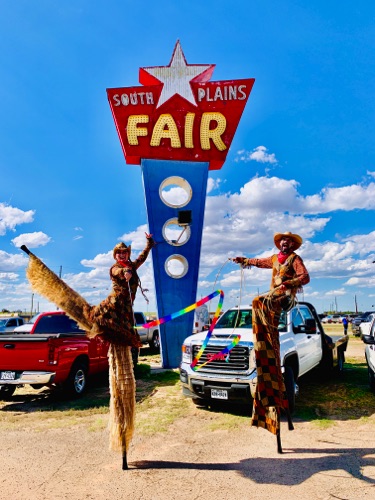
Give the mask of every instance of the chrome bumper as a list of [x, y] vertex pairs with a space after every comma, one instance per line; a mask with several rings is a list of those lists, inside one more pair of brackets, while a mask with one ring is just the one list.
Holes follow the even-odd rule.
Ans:
[[229, 392], [230, 397], [232, 393], [235, 399], [237, 399], [235, 393], [239, 390], [243, 392], [246, 388], [248, 388], [253, 399], [255, 395], [257, 382], [257, 376], [255, 368], [249, 373], [242, 375], [238, 375], [227, 373], [213, 373], [194, 371], [191, 368], [187, 363], [182, 363], [180, 367], [180, 379], [183, 389], [183, 394], [190, 397], [204, 397], [203, 394], [207, 394], [207, 389], [218, 388], [226, 388]]
[[53, 383], [56, 373], [54, 372], [42, 372], [24, 371], [18, 377], [13, 380], [0, 380], [0, 385], [19, 385], [28, 384], [32, 385], [36, 384], [46, 385]]

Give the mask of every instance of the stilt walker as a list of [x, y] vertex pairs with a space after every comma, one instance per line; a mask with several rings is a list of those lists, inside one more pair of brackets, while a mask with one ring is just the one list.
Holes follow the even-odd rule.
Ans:
[[40, 260], [24, 246], [20, 247], [30, 256], [27, 272], [27, 277], [34, 291], [42, 295], [62, 309], [80, 325], [90, 339], [98, 335], [110, 343], [108, 352], [109, 364], [110, 408], [109, 424], [110, 438], [110, 449], [121, 452], [123, 457], [122, 464], [123, 469], [127, 469], [127, 454], [134, 430], [135, 402], [135, 382], [131, 348], [138, 348], [143, 345], [135, 328], [133, 305], [137, 290], [141, 286], [137, 270], [145, 261], [154, 243], [151, 235], [146, 234], [147, 244], [145, 248], [134, 262], [130, 259], [131, 247], [121, 243], [114, 247], [113, 256], [116, 262], [110, 269], [110, 275], [113, 286], [110, 295], [97, 306], [90, 306], [82, 296], [72, 289]]
[[302, 286], [309, 283], [310, 279], [301, 257], [294, 253], [302, 244], [302, 239], [298, 234], [286, 233], [275, 233], [274, 238], [275, 246], [279, 249], [279, 253], [266, 258], [253, 258], [237, 257], [232, 260], [246, 268], [253, 266], [261, 268], [272, 269], [272, 276], [270, 289], [268, 293], [254, 298], [252, 305], [253, 312], [252, 321], [257, 372], [257, 387], [253, 405], [252, 425], [264, 428], [276, 435], [278, 452], [282, 453], [280, 433], [280, 414], [283, 409], [287, 414], [289, 430], [293, 430], [293, 426], [289, 409], [285, 386], [281, 370], [279, 334], [278, 327], [281, 311], [291, 309], [295, 304], [295, 296]]

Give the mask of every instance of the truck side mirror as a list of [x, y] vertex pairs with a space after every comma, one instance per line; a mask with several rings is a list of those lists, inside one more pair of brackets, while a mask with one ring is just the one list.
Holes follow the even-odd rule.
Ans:
[[317, 330], [316, 326], [316, 322], [314, 318], [309, 318], [305, 320], [305, 323], [293, 328], [295, 333], [306, 333], [315, 334]]
[[371, 335], [364, 335], [363, 334], [362, 339], [365, 344], [372, 345], [374, 345], [375, 343], [375, 337], [374, 337]]

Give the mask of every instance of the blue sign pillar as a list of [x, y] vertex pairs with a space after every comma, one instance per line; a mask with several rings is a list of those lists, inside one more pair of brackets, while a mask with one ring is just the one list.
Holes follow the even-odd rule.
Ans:
[[[207, 183], [209, 163], [203, 162], [194, 162], [154, 160], [143, 160], [141, 161], [150, 232], [157, 243], [152, 252], [156, 297], [159, 318], [180, 310], [196, 302], [196, 298]], [[181, 360], [181, 347], [184, 339], [193, 332], [194, 312], [190, 312], [160, 326], [162, 366], [166, 368], [177, 368]]]

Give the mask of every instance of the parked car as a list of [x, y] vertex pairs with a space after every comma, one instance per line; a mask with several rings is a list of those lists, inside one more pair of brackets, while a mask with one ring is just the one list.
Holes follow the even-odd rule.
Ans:
[[375, 311], [368, 311], [353, 319], [351, 323], [352, 327], [352, 331], [353, 335], [358, 336], [360, 335], [360, 330], [359, 325], [363, 322], [367, 322], [370, 315], [371, 314], [375, 312]]
[[362, 336], [362, 340], [366, 345], [365, 350], [365, 354], [368, 370], [368, 380], [370, 389], [375, 392], [375, 316], [373, 316], [370, 326], [369, 333]]
[[19, 317], [11, 316], [13, 317], [0, 317], [0, 334], [8, 333], [14, 331], [14, 329], [22, 325], [23, 325], [24, 321], [23, 318]]
[[372, 323], [373, 318], [375, 317], [375, 313], [371, 313], [368, 317], [366, 321], [361, 322], [359, 325], [360, 334], [359, 335], [362, 340], [363, 336], [364, 335], [368, 335], [370, 334], [370, 330]]
[[[72, 396], [80, 396], [85, 391], [88, 376], [108, 370], [108, 353], [109, 343], [102, 340], [100, 336], [89, 339], [73, 319], [69, 318], [63, 311], [54, 311], [41, 313], [33, 317], [30, 322], [18, 327], [16, 332], [0, 336], [0, 399], [9, 399], [13, 394], [17, 387], [28, 384], [35, 388], [58, 386]], [[137, 365], [139, 349], [132, 348], [133, 365]]]
[[143, 344], [148, 344], [152, 352], [160, 352], [160, 338], [159, 331], [157, 327], [148, 328], [144, 328], [140, 325], [147, 323], [147, 319], [143, 312], [134, 312], [134, 316], [137, 330], [140, 336], [140, 338]]

